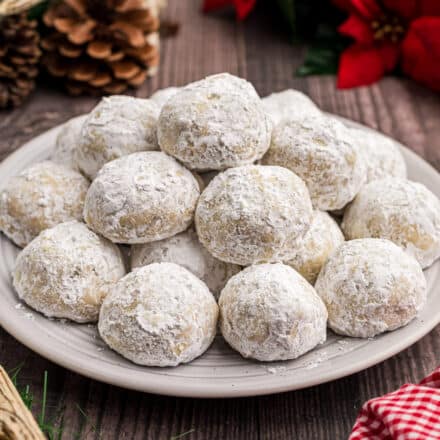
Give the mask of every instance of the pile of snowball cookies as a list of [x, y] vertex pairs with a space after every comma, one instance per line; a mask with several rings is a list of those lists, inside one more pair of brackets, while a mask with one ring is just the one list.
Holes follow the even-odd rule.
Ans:
[[407, 180], [405, 161], [394, 141], [376, 132], [352, 129], [322, 112], [306, 95], [290, 89], [261, 99], [250, 82], [223, 72], [182, 87], [159, 90], [149, 100], [117, 95], [103, 98], [85, 119], [74, 119], [63, 126], [50, 159], [30, 166], [7, 182], [0, 197], [0, 230], [21, 248], [13, 272], [13, 284], [21, 300], [48, 317], [65, 318], [81, 323], [98, 322], [99, 333], [108, 346], [136, 364], [165, 367], [192, 361], [208, 349], [219, 328], [227, 343], [244, 357], [265, 361], [295, 359], [326, 340], [327, 326], [337, 334], [365, 338], [402, 327], [415, 318], [426, 302], [427, 287], [422, 268], [428, 268], [440, 255], [440, 200], [423, 185]]

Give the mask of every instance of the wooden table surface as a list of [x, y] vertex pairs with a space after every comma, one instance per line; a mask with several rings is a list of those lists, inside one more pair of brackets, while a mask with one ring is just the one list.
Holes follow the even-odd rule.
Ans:
[[[48, 396], [47, 419], [64, 424], [62, 439], [170, 439], [179, 435], [186, 440], [203, 439], [346, 439], [361, 405], [367, 399], [393, 390], [406, 382], [418, 382], [440, 363], [440, 325], [416, 344], [398, 355], [376, 366], [341, 380], [307, 389], [288, 393], [261, 397], [220, 400], [202, 400], [165, 397], [129, 391], [87, 379], [54, 364], [31, 352], [0, 328], [0, 362], [7, 370], [23, 364], [19, 380], [22, 385], [29, 384], [35, 393], [35, 412], [39, 413], [44, 371], [48, 371]], [[158, 76], [145, 84], [135, 95], [145, 97], [158, 88], [186, 83], [216, 72], [227, 71], [251, 80], [261, 95], [290, 87], [305, 91], [323, 109], [355, 120], [385, 132], [407, 145], [440, 170], [440, 99], [438, 95], [405, 79], [387, 78], [372, 87], [346, 91], [336, 91], [334, 77], [295, 78], [293, 74], [303, 55], [303, 49], [291, 46], [268, 11], [260, 8], [244, 23], [237, 24], [229, 15], [204, 16], [199, 13], [199, 1], [170, 0], [164, 17], [181, 22], [179, 36], [163, 40], [161, 69]], [[92, 98], [71, 98], [43, 86], [17, 111], [0, 113], [0, 159], [34, 136], [76, 115], [89, 111], [97, 101]]]

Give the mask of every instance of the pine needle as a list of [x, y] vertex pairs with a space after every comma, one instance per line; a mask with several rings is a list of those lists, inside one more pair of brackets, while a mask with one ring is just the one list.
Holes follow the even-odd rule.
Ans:
[[43, 433], [46, 434], [49, 440], [56, 440], [56, 438], [60, 439], [62, 435], [63, 426], [56, 426], [54, 421], [46, 423], [45, 419], [46, 417], [47, 399], [48, 373], [45, 369], [43, 379], [43, 392], [40, 415], [38, 419], [38, 423]]
[[193, 428], [189, 430], [180, 434], [176, 435], [171, 437], [170, 440], [177, 440], [181, 439], [186, 436], [194, 432], [195, 432], [195, 428]]
[[78, 410], [83, 417], [86, 422], [89, 423], [90, 427], [90, 430], [96, 434], [98, 434], [98, 439], [101, 439], [101, 435], [98, 431], [97, 427], [90, 421], [90, 417], [87, 414], [79, 405], [80, 404], [76, 404], [76, 406]]
[[44, 371], [43, 388], [43, 392], [42, 403], [41, 412], [38, 421], [40, 425], [41, 426], [45, 424], [46, 401], [47, 397], [47, 370]]
[[9, 371], [8, 374], [10, 375], [12, 383], [16, 388], [18, 392], [26, 407], [31, 410], [32, 405], [34, 397], [30, 390], [30, 386], [28, 384], [23, 388], [19, 386], [18, 381], [18, 376], [20, 372], [24, 365], [22, 362], [21, 364]]
[[[39, 416], [37, 422], [42, 432], [47, 436], [49, 440], [61, 440], [63, 429], [63, 423], [61, 422], [58, 427], [54, 421], [50, 422], [46, 422], [47, 395], [48, 381], [48, 372], [44, 370], [43, 383], [43, 393], [41, 405], [41, 411]], [[26, 407], [30, 410], [32, 409], [32, 405], [34, 401], [34, 397], [29, 384], [24, 387], [19, 387], [18, 378], [24, 363], [22, 363], [8, 372], [11, 378], [12, 383], [16, 388]]]

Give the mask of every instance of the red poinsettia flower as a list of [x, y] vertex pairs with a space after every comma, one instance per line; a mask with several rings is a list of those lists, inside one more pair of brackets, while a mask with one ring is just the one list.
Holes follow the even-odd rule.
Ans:
[[338, 88], [346, 88], [371, 84], [379, 79], [385, 74], [393, 70], [400, 61], [404, 72], [415, 79], [440, 91], [440, 0], [334, 0], [337, 5], [350, 13], [348, 19], [340, 26], [339, 30], [342, 34], [352, 37], [356, 42], [342, 53], [340, 60], [338, 76]]
[[440, 17], [425, 16], [418, 19], [412, 22], [406, 37], [403, 41], [402, 46], [402, 56], [401, 67], [406, 74], [414, 79], [435, 90], [440, 91]]
[[243, 20], [249, 14], [256, 4], [256, 0], [204, 0], [203, 7], [203, 12], [209, 12], [213, 10], [223, 8], [229, 6], [235, 6], [237, 17], [239, 20]]

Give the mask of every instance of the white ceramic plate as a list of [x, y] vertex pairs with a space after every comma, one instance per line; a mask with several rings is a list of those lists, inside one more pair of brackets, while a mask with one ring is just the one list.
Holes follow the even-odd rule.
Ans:
[[[18, 249], [4, 237], [0, 235], [0, 324], [12, 335], [26, 346], [54, 362], [88, 377], [119, 386], [141, 391], [178, 396], [201, 397], [234, 397], [267, 394], [303, 388], [340, 378], [367, 368], [384, 360], [406, 348], [421, 338], [440, 322], [440, 261], [425, 272], [428, 282], [429, 293], [426, 306], [418, 318], [402, 329], [371, 339], [358, 339], [341, 337], [329, 332], [327, 342], [294, 361], [259, 363], [244, 359], [236, 353], [218, 336], [209, 350], [202, 356], [191, 363], [174, 368], [146, 368], [131, 363], [105, 347], [98, 334], [94, 325], [82, 325], [56, 320], [49, 320], [20, 302], [11, 285], [11, 272]], [[29, 142], [6, 159], [0, 166], [1, 188], [9, 177], [16, 174], [28, 165], [47, 158], [50, 153], [60, 127], [56, 127]], [[411, 179], [423, 183], [440, 198], [440, 175], [430, 165], [406, 148], [402, 147]], [[344, 120], [346, 124], [367, 130], [366, 127]]]

